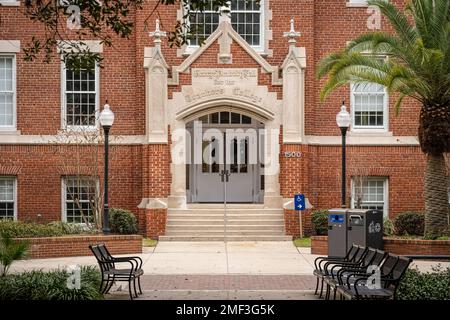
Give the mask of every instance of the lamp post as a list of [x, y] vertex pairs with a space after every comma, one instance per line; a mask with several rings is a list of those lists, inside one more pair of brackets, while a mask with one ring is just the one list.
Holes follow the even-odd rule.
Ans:
[[341, 111], [337, 114], [336, 118], [337, 126], [341, 129], [342, 139], [342, 176], [341, 197], [341, 207], [344, 208], [346, 207], [346, 134], [351, 122], [351, 117], [348, 111], [346, 110], [345, 101], [344, 101], [341, 107]]
[[114, 120], [114, 113], [110, 109], [109, 105], [107, 100], [103, 110], [100, 114], [99, 119], [100, 123], [104, 131], [105, 139], [104, 146], [105, 144], [104, 163], [104, 208], [103, 215], [104, 213], [103, 226], [103, 234], [110, 234], [109, 221], [109, 213], [108, 190], [108, 186], [109, 154], [109, 131], [113, 124]]

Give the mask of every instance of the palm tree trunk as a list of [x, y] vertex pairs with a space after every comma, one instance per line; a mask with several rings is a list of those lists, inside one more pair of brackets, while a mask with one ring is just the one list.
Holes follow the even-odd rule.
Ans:
[[449, 210], [447, 183], [447, 169], [445, 159], [443, 154], [436, 154], [428, 153], [427, 158], [427, 162], [424, 180], [425, 212], [425, 236], [430, 237], [440, 236], [448, 228], [449, 222], [449, 218], [448, 214]]

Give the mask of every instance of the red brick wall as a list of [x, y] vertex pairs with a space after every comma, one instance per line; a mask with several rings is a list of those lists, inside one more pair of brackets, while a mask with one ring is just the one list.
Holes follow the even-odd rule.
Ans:
[[[286, 210], [285, 208], [284, 213], [285, 225], [285, 229], [286, 235], [290, 235], [294, 237], [294, 239], [300, 237], [299, 220], [299, 215], [298, 211], [292, 210]], [[301, 212], [303, 235], [305, 237], [312, 235], [311, 214], [311, 210], [306, 210]]]
[[165, 235], [165, 230], [167, 218], [167, 209], [145, 209], [146, 223], [145, 236], [149, 238], [156, 239], [161, 235]]
[[134, 235], [112, 235], [108, 236], [78, 236], [56, 237], [51, 237], [24, 239], [16, 239], [19, 240], [24, 240], [30, 242], [29, 258], [50, 258], [74, 256], [91, 256], [92, 254], [89, 248], [89, 245], [104, 243], [112, 255], [119, 254], [142, 253], [142, 236]]
[[[345, 0], [269, 0], [272, 17], [270, 24], [273, 36], [269, 46], [274, 55], [266, 58], [270, 64], [280, 67], [288, 51], [287, 39], [282, 36], [289, 28], [289, 19], [294, 16], [297, 30], [301, 32], [297, 45], [306, 48], [307, 60], [305, 88], [305, 131], [307, 135], [340, 135], [334, 119], [342, 100], [349, 102], [349, 88], [344, 88], [333, 93], [326, 102], [320, 102], [318, 95], [323, 82], [315, 80], [316, 67], [321, 58], [333, 51], [343, 48], [346, 42], [367, 31], [366, 23], [368, 15], [365, 8], [347, 8]], [[129, 13], [136, 23], [136, 29], [129, 39], [114, 38], [114, 48], [104, 47], [104, 68], [100, 70], [100, 97], [101, 105], [107, 98], [117, 118], [111, 134], [145, 135], [145, 84], [143, 62], [144, 47], [153, 46], [153, 40], [147, 35], [154, 27], [155, 18], [161, 18], [162, 30], [173, 30], [180, 5], [160, 6], [158, 15], [147, 18], [158, 0], [149, 0], [142, 11]], [[0, 174], [16, 175], [18, 179], [19, 218], [34, 220], [39, 213], [44, 221], [58, 220], [61, 214], [61, 176], [52, 146], [24, 146], [0, 146]], [[389, 176], [389, 211], [391, 217], [404, 210], [423, 210], [422, 187], [424, 160], [419, 147], [348, 147], [348, 195], [350, 191], [350, 177], [356, 174]], [[297, 193], [305, 193], [315, 209], [340, 206], [340, 148], [325, 146], [282, 145], [280, 159], [280, 186], [283, 197], [291, 197]], [[142, 198], [167, 197], [170, 191], [170, 145], [121, 146], [117, 148], [119, 155], [111, 165], [111, 205], [135, 211]], [[56, 54], [50, 64], [23, 61], [23, 53], [18, 53], [17, 58], [17, 100], [18, 130], [25, 135], [56, 134], [60, 126], [60, 63]], [[43, 27], [24, 18], [22, 7], [0, 7], [1, 26], [0, 39], [21, 40], [22, 47], [34, 37], [44, 35]], [[389, 129], [395, 135], [416, 135], [419, 106], [407, 98], [400, 116], [394, 116], [393, 106], [395, 101], [395, 95], [390, 99]], [[218, 46], [215, 42], [192, 67], [257, 67], [256, 63], [237, 44], [232, 44], [233, 65], [217, 65]], [[162, 45], [164, 57], [170, 66], [180, 65], [185, 58], [177, 57], [177, 48], [170, 48], [165, 38]], [[266, 85], [281, 98], [282, 86], [271, 86], [271, 77], [259, 70], [259, 84]], [[283, 158], [284, 151], [302, 151], [302, 158]], [[190, 84], [190, 73], [180, 74], [181, 85]], [[288, 229], [295, 234], [295, 222], [290, 223]], [[181, 87], [170, 86], [169, 96]], [[392, 0], [401, 7], [406, 0]], [[140, 217], [142, 231], [147, 220]], [[382, 29], [389, 30], [387, 23], [383, 20]], [[101, 182], [103, 176], [100, 171], [99, 176]]]

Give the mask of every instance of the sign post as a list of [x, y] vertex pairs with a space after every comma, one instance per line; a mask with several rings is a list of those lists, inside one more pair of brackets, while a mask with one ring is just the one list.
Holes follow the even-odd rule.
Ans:
[[303, 194], [298, 194], [294, 196], [294, 207], [297, 212], [298, 210], [299, 218], [299, 224], [300, 238], [303, 238], [303, 229], [302, 224], [301, 211], [304, 211], [306, 208], [305, 195]]

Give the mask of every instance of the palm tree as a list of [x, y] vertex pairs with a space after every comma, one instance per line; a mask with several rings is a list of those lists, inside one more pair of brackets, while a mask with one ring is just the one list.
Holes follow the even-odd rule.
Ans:
[[14, 241], [10, 235], [6, 233], [0, 233], [0, 276], [6, 276], [7, 273], [10, 267], [15, 260], [19, 260], [25, 258], [30, 244], [26, 241]]
[[329, 76], [321, 92], [321, 99], [324, 100], [329, 93], [338, 87], [350, 83], [374, 82], [385, 86], [389, 93], [399, 94], [394, 108], [398, 113], [404, 97], [409, 97], [419, 102], [421, 106], [418, 135], [422, 151], [426, 154], [427, 160], [424, 180], [425, 218], [425, 236], [436, 237], [446, 230], [449, 224], [449, 208], [447, 190], [447, 171], [444, 153], [450, 151], [450, 12], [450, 0], [410, 0], [403, 11], [385, 0], [368, 0], [369, 5], [377, 6], [393, 27], [393, 33], [379, 32], [371, 32], [360, 36], [348, 44], [344, 50], [325, 57], [318, 65], [318, 78]]

